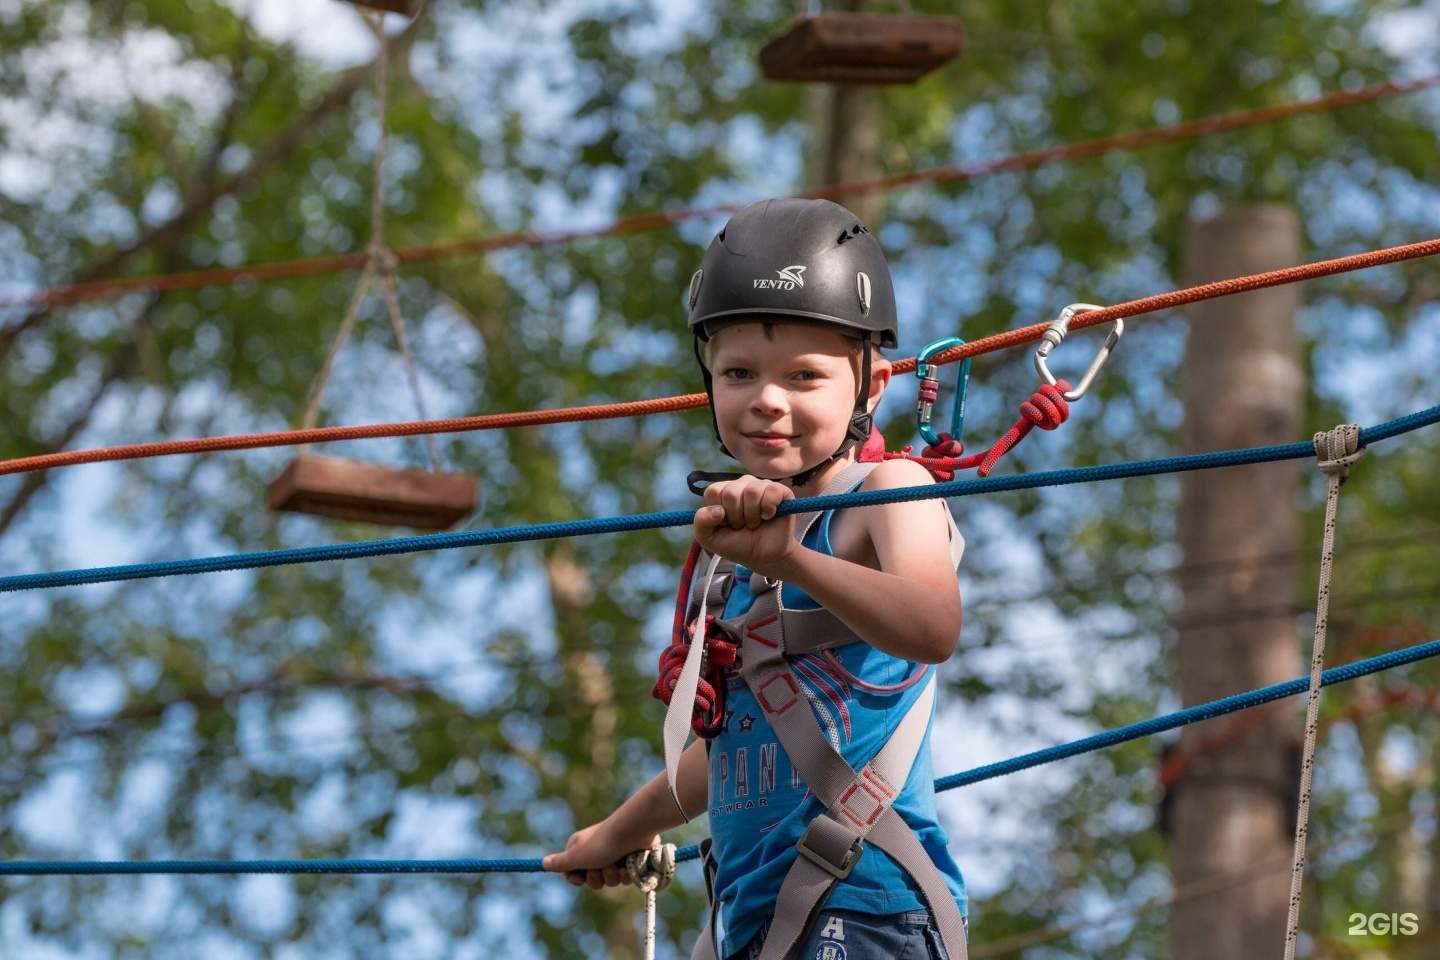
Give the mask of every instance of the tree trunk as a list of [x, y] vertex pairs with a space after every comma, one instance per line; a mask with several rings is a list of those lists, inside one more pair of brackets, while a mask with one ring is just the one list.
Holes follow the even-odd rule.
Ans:
[[[883, 93], [881, 87], [866, 85], [814, 84], [811, 90], [811, 106], [814, 118], [814, 147], [810, 160], [810, 181], [816, 186], [876, 178], [882, 175], [881, 154], [881, 135], [883, 115]], [[855, 213], [871, 231], [877, 230], [883, 217], [886, 196], [880, 192], [843, 199], [842, 204]], [[873, 0], [831, 0], [825, 8], [838, 12], [883, 12], [886, 6]]]
[[[1179, 525], [1184, 561], [1178, 652], [1179, 689], [1185, 706], [1295, 678], [1301, 671], [1294, 617], [1300, 525], [1295, 503], [1300, 466], [1295, 461], [1183, 473]], [[1176, 887], [1216, 875], [1237, 874], [1260, 863], [1283, 862], [1291, 849], [1298, 770], [1298, 725], [1292, 709], [1280, 706], [1193, 725], [1182, 731], [1179, 750], [1187, 763], [1170, 796], [1173, 880]], [[1296, 324], [1300, 288], [1292, 285], [1209, 301], [1189, 308], [1192, 324], [1181, 387], [1186, 410], [1181, 447], [1189, 453], [1293, 442], [1301, 429], [1304, 382]], [[1171, 942], [1173, 960], [1272, 960], [1283, 948], [1288, 901], [1288, 873], [1278, 870], [1205, 896], [1177, 903], [1172, 911]], [[1186, 240], [1185, 279], [1190, 285], [1287, 267], [1300, 262], [1300, 226], [1291, 208], [1268, 204], [1230, 207], [1215, 219], [1191, 224]]]

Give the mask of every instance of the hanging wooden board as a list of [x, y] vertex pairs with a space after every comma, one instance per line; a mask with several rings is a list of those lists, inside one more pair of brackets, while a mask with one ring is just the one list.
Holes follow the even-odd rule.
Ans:
[[445, 530], [475, 511], [478, 500], [478, 480], [466, 474], [451, 472], [438, 473], [416, 468], [393, 468], [352, 460], [301, 454], [267, 487], [267, 503], [272, 510], [303, 513], [345, 520], [436, 531]]
[[413, 17], [418, 11], [422, 0], [345, 0], [354, 5], [363, 6]]
[[963, 48], [964, 32], [959, 20], [951, 17], [842, 13], [826, 13], [796, 20], [790, 28], [772, 38], [760, 51], [760, 61], [765, 78], [774, 81], [850, 84], [909, 84], [954, 58]]

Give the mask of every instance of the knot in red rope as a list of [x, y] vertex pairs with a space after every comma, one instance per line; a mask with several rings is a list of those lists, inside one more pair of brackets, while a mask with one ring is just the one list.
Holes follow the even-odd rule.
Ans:
[[1061, 380], [1054, 385], [1044, 384], [1028, 400], [1020, 405], [1019, 410], [1022, 417], [1031, 424], [1045, 430], [1053, 430], [1069, 418], [1069, 405], [1063, 394], [1070, 388], [1068, 382]]
[[960, 458], [963, 453], [963, 444], [948, 433], [939, 433], [940, 443], [928, 445], [922, 449], [922, 457], [929, 458]]
[[952, 480], [957, 472], [976, 466], [981, 460], [981, 455], [963, 456], [963, 444], [953, 438], [947, 433], [941, 433], [939, 444], [927, 445], [920, 456], [912, 455], [913, 445], [906, 445], [897, 453], [884, 452], [883, 459], [905, 459], [914, 461], [925, 467], [938, 482], [946, 482]]
[[[706, 628], [700, 642], [704, 644], [701, 674], [698, 678], [691, 724], [698, 735], [710, 740], [719, 733], [724, 722], [726, 691], [730, 672], [738, 660], [738, 644], [731, 641], [713, 615], [706, 615]], [[692, 621], [685, 632], [689, 639], [676, 639], [660, 654], [658, 676], [650, 695], [668, 706], [671, 702], [692, 643], [697, 633], [697, 623]]]
[[1053, 385], [1042, 385], [1020, 408], [1021, 419], [996, 442], [984, 456], [977, 470], [978, 477], [985, 477], [1002, 456], [1011, 449], [1037, 425], [1046, 430], [1053, 430], [1069, 417], [1069, 404], [1062, 394], [1071, 389], [1070, 382], [1060, 379]]

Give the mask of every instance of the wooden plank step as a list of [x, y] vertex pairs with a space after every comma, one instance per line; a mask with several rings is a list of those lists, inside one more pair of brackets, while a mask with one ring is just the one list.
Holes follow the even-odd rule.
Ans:
[[474, 512], [479, 498], [479, 481], [467, 474], [452, 472], [439, 473], [417, 468], [394, 468], [347, 459], [301, 454], [267, 487], [267, 502], [271, 510], [303, 513], [335, 519], [436, 531], [445, 530]]
[[345, 0], [354, 5], [363, 6], [413, 17], [418, 11], [421, 0]]
[[964, 43], [964, 32], [958, 18], [942, 17], [827, 12], [795, 21], [787, 30], [773, 37], [760, 51], [760, 61], [765, 78], [776, 81], [851, 84], [910, 84], [959, 55]]

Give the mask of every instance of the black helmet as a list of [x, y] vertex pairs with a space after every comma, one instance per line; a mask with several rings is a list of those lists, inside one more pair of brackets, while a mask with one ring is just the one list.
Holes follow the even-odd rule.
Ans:
[[[838, 204], [822, 199], [774, 199], [755, 203], [736, 213], [711, 243], [689, 285], [688, 325], [696, 336], [695, 351], [712, 405], [712, 425], [719, 441], [718, 423], [714, 421], [712, 377], [701, 356], [700, 343], [730, 323], [771, 319], [842, 327], [845, 333], [886, 348], [898, 345], [898, 323], [893, 287], [887, 263], [877, 241], [853, 213]], [[803, 486], [822, 468], [868, 438], [872, 428], [865, 387], [871, 376], [871, 350], [864, 349], [861, 379], [847, 437], [832, 456], [789, 479], [796, 486]], [[720, 450], [731, 456], [721, 440]]]
[[688, 300], [689, 326], [702, 341], [725, 324], [759, 316], [842, 326], [887, 348], [898, 345], [897, 314], [889, 269], [878, 242], [852, 212], [830, 201], [817, 199], [773, 199], [752, 204], [734, 215], [711, 243], [691, 281]]

